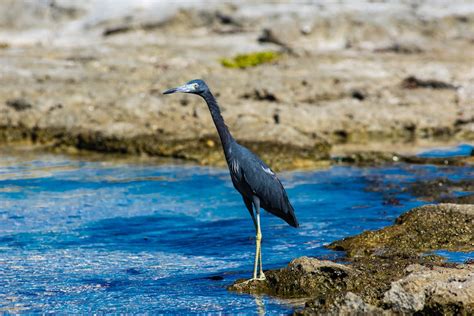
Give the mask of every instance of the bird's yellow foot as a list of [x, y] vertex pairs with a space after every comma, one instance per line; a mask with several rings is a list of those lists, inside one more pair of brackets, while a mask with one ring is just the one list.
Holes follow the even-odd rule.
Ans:
[[265, 281], [266, 279], [265, 275], [262, 272], [259, 277], [254, 277], [256, 278], [252, 277], [252, 278], [242, 282], [242, 284], [246, 284], [254, 281]]

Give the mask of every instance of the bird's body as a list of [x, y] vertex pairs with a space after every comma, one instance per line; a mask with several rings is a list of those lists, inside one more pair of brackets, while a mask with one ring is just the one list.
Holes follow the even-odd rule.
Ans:
[[274, 172], [257, 156], [245, 147], [235, 142], [230, 145], [229, 152], [229, 157], [226, 157], [233, 185], [242, 196], [246, 205], [256, 197], [260, 200], [260, 206], [270, 213], [284, 220], [290, 225], [294, 227], [299, 227], [292, 205], [290, 203], [285, 190]]
[[[167, 90], [163, 94], [168, 94], [176, 92], [193, 93], [201, 96], [206, 102], [219, 135], [228, 166], [232, 182], [237, 191], [241, 194], [245, 204], [251, 216], [255, 226], [257, 234], [256, 239], [256, 254], [255, 258], [253, 279], [265, 279], [262, 269], [261, 252], [260, 242], [261, 240], [260, 217], [260, 207], [266, 210], [270, 213], [284, 220], [290, 225], [297, 228], [299, 225], [292, 206], [289, 201], [288, 197], [284, 188], [274, 172], [256, 155], [245, 147], [239, 144], [232, 136], [224, 122], [217, 102], [204, 81], [200, 80], [193, 80], [180, 87]], [[257, 278], [258, 263], [260, 263], [260, 270], [259, 277]]]

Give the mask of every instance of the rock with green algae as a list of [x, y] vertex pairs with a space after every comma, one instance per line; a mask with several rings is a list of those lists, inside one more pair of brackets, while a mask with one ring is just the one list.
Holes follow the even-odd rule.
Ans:
[[[474, 250], [472, 229], [474, 212], [474, 205], [439, 204], [416, 208], [402, 215], [394, 225], [376, 232], [365, 233], [333, 243], [330, 248], [348, 251], [348, 264], [340, 264], [306, 257], [295, 259], [284, 269], [266, 271], [267, 281], [237, 282], [228, 289], [246, 293], [263, 293], [284, 298], [308, 298], [304, 309], [296, 310], [294, 314], [313, 315], [341, 315], [366, 314], [387, 315], [416, 312], [422, 314], [438, 313], [443, 314], [472, 314], [471, 285], [472, 265], [445, 264], [441, 256], [425, 255], [424, 251], [437, 249]], [[446, 291], [451, 291], [451, 298], [446, 298], [442, 295], [429, 295], [433, 291], [444, 286]], [[422, 280], [428, 281], [429, 271], [438, 271], [439, 277], [433, 275], [432, 279], [435, 283], [417, 287]], [[412, 284], [407, 283], [407, 289], [397, 285], [401, 280], [414, 280]], [[401, 249], [397, 249], [397, 240], [403, 243]], [[412, 275], [415, 271], [423, 271], [422, 275]], [[411, 308], [406, 302], [415, 302]], [[411, 287], [418, 289], [410, 292]], [[423, 301], [419, 295], [425, 295]], [[417, 270], [412, 267], [422, 267]], [[427, 294], [422, 291], [432, 291]], [[435, 233], [439, 229], [439, 236]]]
[[297, 298], [303, 298], [307, 299], [304, 309], [296, 311], [300, 314], [330, 314], [337, 315], [353, 309], [359, 312], [368, 312], [381, 311], [384, 294], [390, 287], [391, 282], [398, 280], [406, 275], [405, 268], [414, 262], [426, 264], [440, 263], [439, 257], [420, 256], [411, 258], [370, 258], [366, 261], [362, 260], [353, 262], [349, 264], [341, 264], [315, 258], [303, 257], [291, 261], [287, 267], [277, 270], [266, 271], [266, 281], [252, 281], [238, 280], [227, 289], [237, 292], [255, 294], [266, 294], [286, 299]]
[[244, 54], [240, 54], [232, 58], [225, 58], [221, 59], [221, 63], [224, 67], [231, 68], [245, 68], [257, 66], [261, 64], [268, 63], [276, 60], [280, 58], [281, 54], [276, 52], [270, 51], [264, 51], [262, 52], [256, 52]]
[[348, 257], [379, 256], [385, 255], [390, 256], [407, 256], [438, 249], [457, 251], [474, 251], [474, 205], [440, 204], [438, 205], [426, 205], [413, 209], [397, 218], [395, 225], [375, 231], [368, 231], [356, 236], [337, 241], [329, 245], [329, 249], [347, 251]]
[[348, 266], [329, 261], [306, 257], [301, 257], [290, 262], [287, 267], [277, 270], [266, 271], [266, 281], [251, 281], [239, 280], [229, 287], [228, 290], [244, 293], [250, 293], [259, 294], [263, 293], [285, 298], [325, 297], [334, 295], [335, 293], [340, 292], [346, 288], [346, 280], [353, 270]]

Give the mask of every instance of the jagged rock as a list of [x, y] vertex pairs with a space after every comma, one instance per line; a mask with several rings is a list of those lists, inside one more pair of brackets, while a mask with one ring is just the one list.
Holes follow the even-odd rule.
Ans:
[[295, 315], [368, 315], [388, 315], [389, 311], [383, 311], [382, 309], [364, 302], [361, 297], [351, 292], [347, 292], [345, 295], [337, 298], [329, 304], [327, 301], [315, 300], [307, 302], [304, 309], [296, 311]]
[[427, 205], [413, 209], [399, 217], [394, 225], [375, 231], [368, 231], [354, 237], [349, 237], [331, 244], [329, 248], [337, 250], [345, 250], [350, 257], [371, 256], [415, 255], [427, 251], [441, 249], [456, 251], [474, 251], [474, 205], [440, 204], [438, 205]]
[[392, 283], [390, 290], [386, 292], [383, 301], [388, 307], [397, 312], [404, 313], [413, 313], [417, 312], [423, 314], [466, 315], [474, 314], [474, 265], [463, 265], [452, 268], [442, 267], [426, 267], [419, 265], [411, 265], [406, 270], [411, 273], [402, 279]]
[[326, 297], [345, 289], [347, 278], [351, 272], [351, 268], [347, 266], [329, 261], [306, 257], [303, 257], [292, 260], [285, 268], [278, 270], [273, 270], [266, 272], [266, 281], [252, 281], [238, 280], [231, 286], [228, 289], [233, 291], [258, 294], [259, 293], [264, 293], [286, 298], [307, 297]]
[[234, 291], [255, 294], [263, 293], [284, 298], [308, 298], [305, 308], [295, 313], [307, 315], [333, 315], [374, 314], [381, 315], [405, 312], [468, 314], [472, 312], [472, 287], [474, 283], [474, 265], [460, 265], [444, 263], [441, 256], [426, 254], [426, 251], [442, 249], [462, 251], [474, 251], [474, 205], [438, 204], [415, 208], [400, 216], [393, 225], [377, 231], [365, 232], [359, 235], [334, 242], [328, 247], [338, 250], [346, 250], [349, 257], [347, 265], [305, 257], [295, 259], [284, 269], [265, 271], [267, 277], [265, 281], [237, 281], [227, 289]]

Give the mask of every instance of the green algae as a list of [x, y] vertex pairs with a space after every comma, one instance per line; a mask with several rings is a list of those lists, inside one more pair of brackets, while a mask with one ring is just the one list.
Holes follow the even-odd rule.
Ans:
[[[347, 251], [347, 264], [343, 267], [339, 264], [305, 257], [293, 260], [287, 267], [277, 270], [265, 271], [268, 280], [263, 281], [245, 282], [237, 281], [227, 289], [237, 292], [267, 294], [283, 298], [306, 298], [305, 310], [297, 310], [296, 314], [331, 314], [349, 291], [360, 297], [363, 302], [375, 308], [380, 308], [384, 311], [391, 310], [384, 302], [384, 295], [391, 287], [392, 282], [402, 279], [410, 273], [408, 267], [415, 264], [431, 267], [436, 266], [449, 266], [441, 256], [429, 254], [425, 255], [427, 251], [442, 249], [458, 251], [474, 251], [474, 207], [467, 205], [441, 204], [439, 205], [428, 205], [416, 208], [400, 216], [393, 225], [376, 231], [365, 232], [359, 235], [334, 242], [327, 247], [331, 249]], [[435, 312], [443, 311], [448, 312], [467, 308], [462, 303], [455, 305], [425, 306]], [[300, 269], [296, 263], [313, 260], [314, 269]]]
[[281, 54], [276, 52], [270, 51], [265, 51], [261, 52], [256, 52], [244, 54], [240, 54], [232, 58], [224, 58], [220, 60], [222, 66], [229, 68], [239, 68], [241, 69], [250, 67], [254, 67], [265, 63], [269, 63], [275, 61], [281, 57]]
[[266, 279], [263, 281], [256, 280], [252, 281], [238, 280], [232, 285], [228, 287], [228, 290], [242, 293], [265, 294], [286, 298], [303, 298], [314, 297], [323, 298], [335, 295], [346, 290], [347, 278], [352, 273], [352, 269], [344, 265], [335, 263], [328, 261], [321, 261], [307, 257], [302, 257], [294, 260], [286, 267], [281, 269], [266, 271]]

